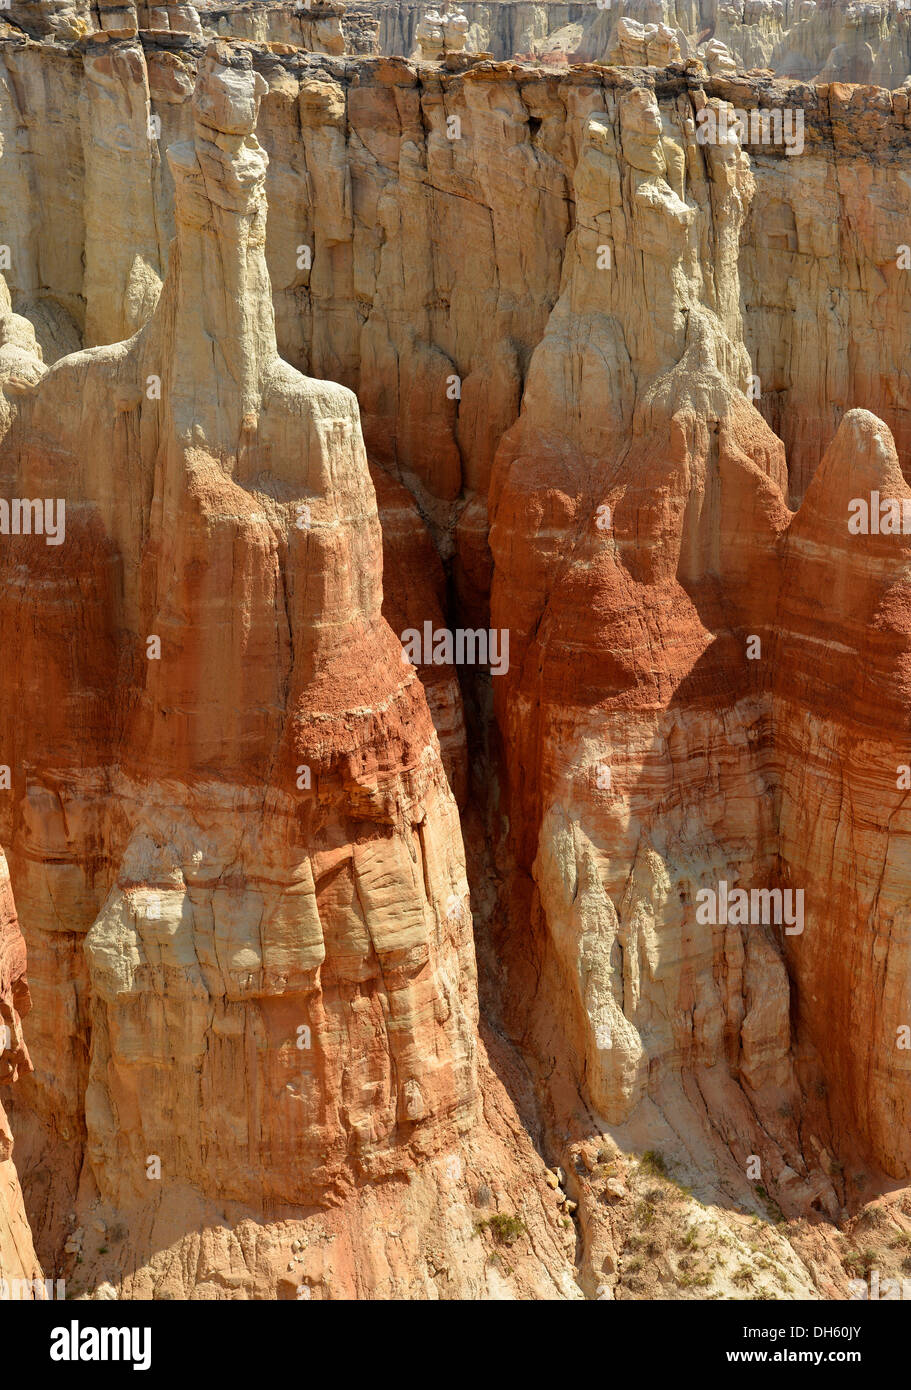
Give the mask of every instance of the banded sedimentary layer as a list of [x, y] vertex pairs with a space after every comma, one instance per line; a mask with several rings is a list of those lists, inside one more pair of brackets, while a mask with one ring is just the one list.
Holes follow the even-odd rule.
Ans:
[[[30, 1093], [32, 1141], [48, 1147], [45, 1217], [59, 1242], [62, 1200], [77, 1207], [67, 1250], [84, 1258], [84, 1235], [132, 1212], [124, 1260], [132, 1293], [325, 1291], [413, 1297], [447, 1277], [461, 1294], [491, 1293], [482, 1246], [472, 1245], [471, 1186], [510, 1175], [532, 1200], [544, 1168], [527, 1143], [508, 1153], [482, 1116], [483, 1094], [495, 1087], [479, 1047], [470, 915], [458, 815], [421, 683], [381, 613], [382, 540], [354, 395], [344, 387], [304, 377], [277, 356], [264, 245], [266, 156], [253, 134], [263, 83], [246, 53], [213, 48], [201, 68], [192, 105], [193, 139], [169, 147], [177, 232], [162, 293], [148, 323], [129, 341], [68, 356], [21, 384], [5, 442], [4, 479], [12, 496], [51, 495], [66, 513], [66, 565], [32, 534], [11, 537], [3, 556], [2, 632], [20, 649], [19, 694], [37, 707], [52, 680], [60, 695], [47, 720], [16, 733], [16, 709], [6, 706], [5, 746], [14, 747], [8, 833], [20, 907], [30, 920], [30, 959], [46, 992], [32, 1040], [42, 1062]], [[346, 1222], [328, 1272], [316, 1230], [259, 1233], [250, 1252], [234, 1229], [254, 1213], [290, 1219], [343, 1206]], [[561, 1291], [564, 1236], [538, 1195], [537, 1226], [554, 1260], [520, 1263], [507, 1284], [539, 1298]], [[174, 1249], [174, 1232], [229, 1220], [225, 1259]], [[401, 1260], [381, 1214], [420, 1192]], [[89, 1046], [74, 1051], [65, 1036], [68, 1015]], [[440, 1266], [431, 1275], [422, 1254], [428, 1239]], [[350, 1226], [363, 1203], [363, 1232]], [[70, 1183], [77, 1145], [78, 1193]]]
[[[28, 1013], [31, 1001], [25, 974], [26, 966], [25, 943], [18, 926], [6, 861], [4, 856], [0, 861], [0, 1084], [9, 1085], [30, 1069], [31, 1065], [23, 1034], [23, 1019]], [[23, 1202], [19, 1178], [13, 1159], [14, 1141], [4, 1109], [0, 1103], [0, 1297], [34, 1297], [36, 1285], [42, 1282], [42, 1273], [34, 1250], [31, 1231]]]
[[[444, 1297], [843, 1296], [856, 1221], [908, 1232], [907, 893], [905, 796], [896, 773], [908, 756], [906, 537], [848, 531], [854, 496], [908, 496], [908, 384], [895, 364], [908, 313], [907, 91], [724, 75], [689, 66], [542, 69], [458, 57], [431, 64], [222, 43], [174, 27], [157, 33], [11, 36], [0, 42], [0, 169], [10, 302], [0, 320], [2, 495], [54, 501], [66, 536], [3, 535], [0, 637], [18, 659], [0, 708], [10, 779], [0, 822], [35, 995], [27, 1033], [34, 1066], [10, 1108], [28, 1212], [45, 1267], [91, 1293], [104, 1281], [125, 1296]], [[502, 674], [403, 659], [402, 634], [423, 625], [508, 632], [510, 665]], [[733, 109], [800, 109], [802, 146], [698, 138], [700, 122]], [[718, 908], [721, 886], [750, 895], [802, 894], [801, 919], [744, 921]], [[660, 1255], [641, 1263], [643, 1203]]]

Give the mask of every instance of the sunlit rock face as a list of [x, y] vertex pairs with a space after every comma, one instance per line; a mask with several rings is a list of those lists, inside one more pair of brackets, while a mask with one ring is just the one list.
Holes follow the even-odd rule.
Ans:
[[618, 21], [609, 57], [612, 62], [640, 66], [666, 66], [681, 59], [680, 39], [667, 24], [643, 24], [631, 17], [621, 17]]
[[[31, 1002], [26, 976], [26, 957], [25, 942], [19, 929], [5, 856], [0, 852], [0, 1085], [9, 1086], [32, 1068], [23, 1033], [23, 1019], [29, 1012]], [[45, 1294], [42, 1272], [36, 1256], [13, 1155], [14, 1140], [4, 1108], [0, 1103], [0, 1298], [5, 1300], [31, 1298]]]
[[[80, 1194], [137, 1223], [151, 1244], [174, 1237], [180, 1211], [217, 1206], [295, 1215], [357, 1199], [364, 1181], [404, 1181], [426, 1166], [415, 1220], [429, 1222], [445, 1181], [455, 1248], [472, 1234], [465, 1144], [470, 1132], [474, 1163], [485, 1164], [476, 999], [470, 913], [458, 814], [421, 684], [383, 615], [381, 531], [353, 393], [303, 376], [278, 357], [264, 248], [266, 156], [253, 133], [264, 85], [246, 53], [211, 47], [195, 84], [192, 139], [169, 147], [177, 233], [160, 299], [150, 321], [128, 341], [67, 356], [21, 389], [3, 448], [7, 495], [55, 497], [67, 524], [59, 545], [34, 534], [9, 537], [3, 555], [2, 634], [20, 649], [19, 698], [3, 702], [4, 747], [14, 749], [5, 828], [36, 967], [41, 1008], [31, 1045], [39, 1060], [30, 1123], [62, 1138], [85, 1135]], [[374, 1277], [387, 1292], [414, 1276], [384, 1252], [387, 1236], [367, 1216], [353, 1249], [392, 1266]], [[476, 1241], [459, 1287], [486, 1288], [485, 1253]], [[531, 1147], [512, 1158], [518, 1187], [531, 1181]], [[45, 706], [47, 720], [21, 728], [21, 700]], [[247, 1282], [268, 1289], [280, 1276], [266, 1259]], [[66, 1043], [75, 1017], [90, 1049], [74, 1056]]]
[[422, 15], [416, 31], [417, 45], [414, 56], [423, 61], [435, 61], [447, 53], [460, 52], [465, 46], [469, 23], [463, 11], [445, 6], [442, 12], [432, 9], [428, 10]]
[[771, 933], [696, 919], [697, 893], [721, 879], [766, 888], [775, 869], [774, 810], [763, 777], [762, 713], [740, 629], [744, 592], [773, 576], [775, 530], [787, 520], [784, 450], [744, 395], [750, 366], [743, 342], [737, 270], [738, 235], [754, 189], [748, 161], [736, 143], [699, 149], [689, 101], [663, 106], [636, 88], [585, 125], [576, 173], [577, 225], [569, 243], [560, 295], [532, 362], [519, 419], [500, 444], [492, 486], [493, 623], [512, 629], [513, 665], [495, 692], [510, 770], [536, 768], [510, 799], [510, 827], [518, 863], [533, 881], [533, 912], [547, 932], [543, 950], [555, 980], [563, 979], [560, 1031], [573, 1040], [579, 1077], [601, 1112], [618, 1124], [681, 1070], [709, 1068], [773, 1112], [792, 1091], [786, 972]]
[[[222, 4], [210, 1], [199, 6], [198, 21], [204, 35], [250, 41], [265, 45], [275, 44], [285, 49], [302, 48], [313, 52], [338, 55], [351, 51], [374, 51], [377, 26], [358, 16], [349, 27], [345, 17], [346, 5], [337, 0], [281, 0], [277, 3], [272, 0], [228, 0]], [[353, 47], [349, 47], [349, 39], [357, 40]], [[171, 29], [176, 27], [171, 17]]]
[[[340, 58], [289, 40], [256, 4], [198, 10], [201, 33], [108, 15], [105, 33], [0, 40], [0, 184], [7, 287], [0, 282], [0, 498], [37, 500], [42, 531], [0, 533], [0, 639], [15, 656], [0, 687], [0, 831], [30, 965], [30, 1057], [7, 1105], [25, 1201], [43, 1265], [89, 1291], [110, 1280], [124, 1297], [648, 1297], [698, 1288], [672, 1252], [684, 1210], [708, 1248], [735, 1248], [765, 1294], [844, 1297], [848, 1285], [835, 1234], [873, 1199], [899, 1207], [911, 1163], [907, 1134], [907, 538], [902, 529], [849, 529], [857, 498], [908, 500], [910, 386], [896, 364], [911, 325], [907, 92], [737, 74], [783, 31], [774, 3], [718, 7], [713, 37], [689, 2], [604, 18], [626, 46], [615, 67], [534, 67], [548, 26], [526, 13], [527, 64], [477, 61], [473, 9], [464, 49], [424, 60]], [[631, 1155], [662, 1154], [678, 1182], [658, 1288], [629, 1276], [638, 1209], [658, 1178]], [[403, 634], [426, 625], [508, 634], [509, 658], [498, 673], [403, 655]], [[790, 143], [758, 140], [727, 118], [792, 106], [803, 118]], [[519, 1221], [508, 1256], [493, 1247], [492, 1216]], [[738, 1229], [761, 1219], [771, 1273]], [[736, 1262], [710, 1285], [722, 1297], [739, 1297]], [[801, 73], [819, 51], [804, 5]], [[5, 988], [22, 997], [19, 938]], [[223, 21], [239, 43], [208, 48]]]
[[[908, 496], [889, 429], [862, 409], [847, 413], [795, 515], [789, 510], [785, 450], [753, 405], [740, 305], [738, 246], [755, 185], [737, 140], [699, 147], [700, 104], [663, 102], [635, 88], [585, 124], [575, 178], [577, 221], [567, 248], [560, 294], [529, 370], [520, 417], [500, 442], [491, 489], [492, 623], [512, 633], [511, 671], [495, 685], [495, 707], [504, 745], [508, 842], [517, 870], [503, 901], [501, 949], [511, 961], [510, 989], [521, 1016], [533, 1056], [562, 1055], [597, 1112], [628, 1136], [655, 1135], [699, 1168], [721, 1114], [738, 1159], [757, 1154], [784, 1209], [839, 1210], [826, 1152], [861, 1153], [897, 1179], [911, 1172], [906, 1122], [908, 1064], [901, 1026], [911, 1007], [903, 937], [907, 833], [898, 773], [907, 719], [907, 537], [851, 535], [848, 495]], [[533, 924], [526, 965], [516, 946], [527, 919]]]

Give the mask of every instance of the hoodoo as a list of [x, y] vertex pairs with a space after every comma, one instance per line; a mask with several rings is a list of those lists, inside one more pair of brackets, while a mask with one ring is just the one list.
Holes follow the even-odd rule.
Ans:
[[0, 1280], [0, 1300], [834, 1300], [903, 1289], [911, 1237], [911, 534], [911, 381], [902, 364], [911, 326], [911, 14], [900, 5], [768, 0], [402, 3], [15, 1], [0, 12], [0, 1080]]

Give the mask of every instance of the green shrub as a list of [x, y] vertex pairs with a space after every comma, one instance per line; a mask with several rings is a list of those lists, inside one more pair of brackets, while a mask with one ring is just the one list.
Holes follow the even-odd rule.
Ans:
[[874, 1250], [868, 1248], [863, 1251], [851, 1251], [842, 1258], [842, 1265], [847, 1272], [856, 1271], [861, 1275], [867, 1276], [876, 1264], [877, 1257]]
[[649, 1150], [642, 1154], [639, 1164], [640, 1171], [653, 1176], [667, 1177], [667, 1165], [663, 1155], [659, 1151]]
[[526, 1233], [526, 1227], [522, 1218], [516, 1215], [508, 1215], [504, 1213], [497, 1213], [487, 1219], [475, 1225], [475, 1230], [479, 1233], [486, 1229], [490, 1230], [495, 1239], [501, 1244], [512, 1245], [518, 1238]]

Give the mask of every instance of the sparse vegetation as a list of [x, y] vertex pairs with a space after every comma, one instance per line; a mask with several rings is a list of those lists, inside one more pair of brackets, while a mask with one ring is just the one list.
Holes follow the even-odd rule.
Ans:
[[668, 1173], [666, 1161], [661, 1153], [655, 1150], [648, 1150], [643, 1153], [639, 1163], [639, 1168], [641, 1172], [654, 1176], [667, 1177]]
[[786, 1224], [783, 1212], [778, 1204], [761, 1184], [756, 1184], [755, 1189], [756, 1194], [763, 1202], [766, 1208], [768, 1219], [773, 1222], [779, 1227]]
[[872, 1248], [868, 1248], [863, 1251], [850, 1251], [842, 1257], [843, 1268], [849, 1273], [857, 1273], [865, 1278], [875, 1266], [877, 1261], [876, 1253]]
[[634, 1213], [634, 1218], [640, 1227], [646, 1229], [652, 1225], [655, 1220], [656, 1214], [653, 1206], [646, 1201], [642, 1201], [637, 1206]]
[[483, 1221], [476, 1223], [475, 1230], [479, 1234], [489, 1229], [496, 1240], [500, 1243], [508, 1246], [513, 1244], [517, 1239], [526, 1233], [527, 1229], [522, 1218], [516, 1215], [508, 1215], [504, 1213], [497, 1213]]

